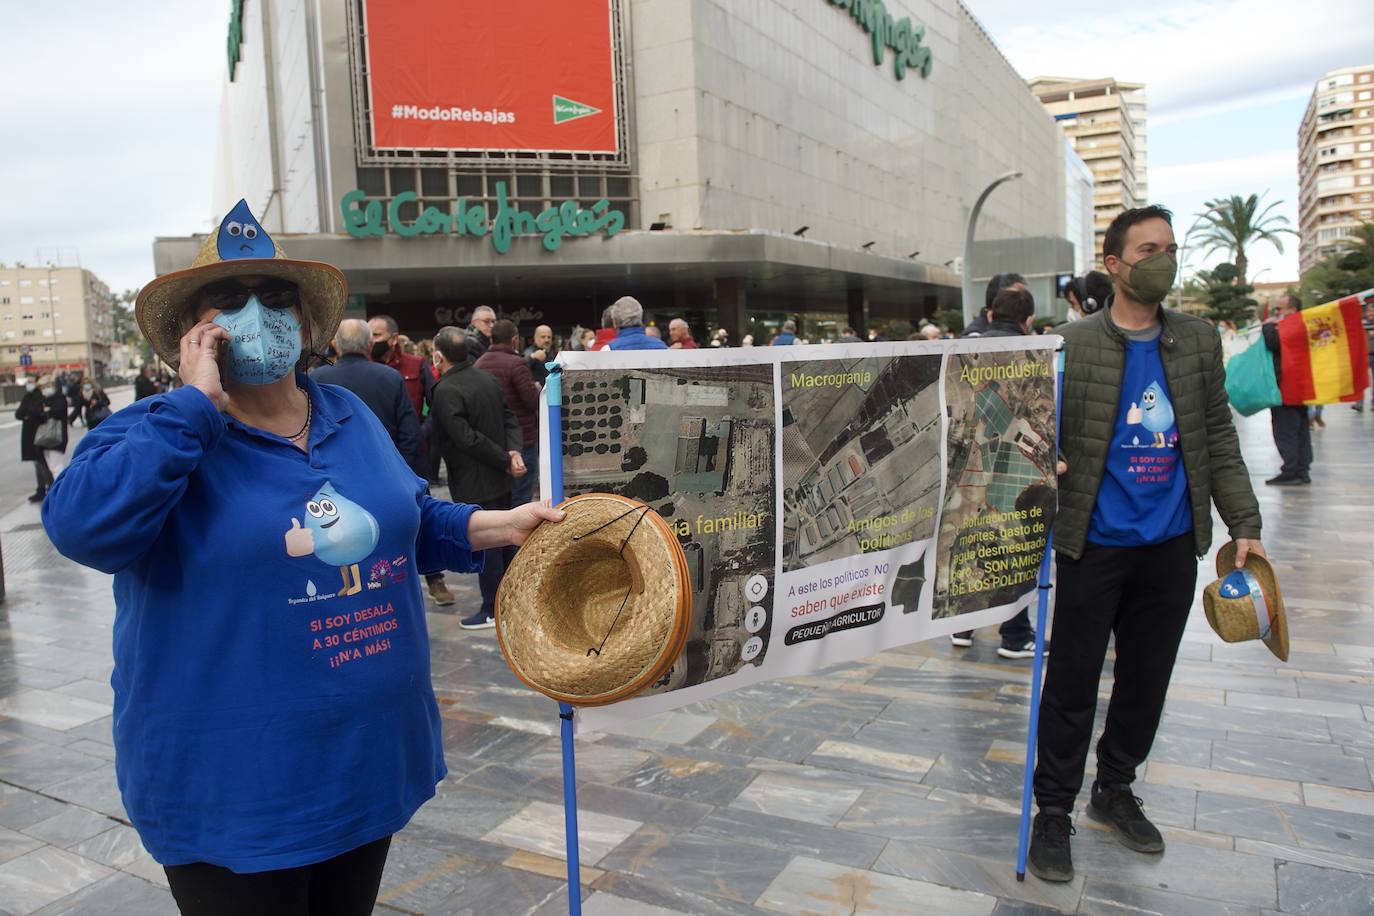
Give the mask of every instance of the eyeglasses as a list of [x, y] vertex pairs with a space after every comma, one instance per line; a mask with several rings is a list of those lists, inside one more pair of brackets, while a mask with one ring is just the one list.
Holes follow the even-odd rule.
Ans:
[[243, 307], [251, 296], [255, 296], [267, 308], [282, 310], [298, 306], [301, 302], [297, 284], [282, 280], [267, 280], [255, 286], [247, 286], [236, 280], [224, 280], [204, 287], [200, 292], [209, 306], [224, 312], [234, 311]]

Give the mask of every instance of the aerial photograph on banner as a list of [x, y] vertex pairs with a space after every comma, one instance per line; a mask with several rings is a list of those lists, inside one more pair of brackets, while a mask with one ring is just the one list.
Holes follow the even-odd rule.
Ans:
[[686, 552], [695, 599], [692, 624], [682, 658], [649, 693], [695, 685], [734, 673], [749, 664], [761, 664], [767, 652], [772, 615], [775, 556], [774, 487], [774, 395], [771, 365], [735, 365], [730, 367], [568, 372], [564, 385], [564, 482], [566, 496], [589, 492], [611, 492], [639, 499], [654, 507], [675, 530]]
[[873, 358], [809, 360], [782, 364], [783, 448], [783, 570], [790, 571], [828, 561], [899, 547], [933, 537], [943, 470], [940, 460], [940, 355]]
[[949, 354], [944, 394], [950, 416], [947, 445], [948, 481], [937, 547], [934, 617], [938, 619], [1006, 604], [1022, 596], [1034, 587], [1055, 504], [1055, 388], [1051, 351], [1013, 351]]

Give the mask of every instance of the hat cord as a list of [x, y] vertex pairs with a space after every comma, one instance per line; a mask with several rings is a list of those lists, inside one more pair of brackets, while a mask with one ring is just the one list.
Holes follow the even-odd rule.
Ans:
[[[623, 557], [623, 553], [629, 541], [647, 514], [650, 506], [635, 506], [605, 523], [580, 535], [574, 535], [571, 539], [575, 541], [601, 530], [637, 511], [641, 511], [641, 515], [637, 519], [622, 543], [617, 555]], [[629, 586], [618, 610], [601, 642], [599, 647], [592, 647], [587, 650], [586, 657], [594, 655], [599, 656], [624, 609], [633, 590], [633, 580]]]

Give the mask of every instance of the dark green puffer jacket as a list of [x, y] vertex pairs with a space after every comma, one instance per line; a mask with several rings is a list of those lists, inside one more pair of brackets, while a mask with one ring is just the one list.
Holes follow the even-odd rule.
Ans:
[[[1200, 557], [1208, 551], [1212, 539], [1211, 502], [1215, 502], [1232, 538], [1261, 538], [1261, 516], [1240, 449], [1225, 389], [1220, 336], [1203, 319], [1161, 308], [1160, 354], [1174, 408], [1194, 521], [1195, 550]], [[1117, 416], [1125, 355], [1126, 337], [1112, 321], [1108, 307], [1086, 318], [1057, 329], [1065, 341], [1065, 368], [1060, 449], [1069, 469], [1059, 480], [1059, 509], [1055, 524], [1054, 548], [1074, 560], [1082, 555]]]

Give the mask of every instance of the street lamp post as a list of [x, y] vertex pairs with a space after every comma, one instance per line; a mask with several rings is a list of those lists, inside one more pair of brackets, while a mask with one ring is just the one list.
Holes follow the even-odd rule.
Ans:
[[972, 280], [973, 245], [976, 225], [983, 204], [994, 189], [1005, 182], [1022, 177], [1023, 173], [1017, 169], [1003, 174], [987, 185], [978, 197], [970, 212], [967, 224], [962, 268], [962, 291], [964, 319], [967, 324], [977, 315], [978, 309], [975, 304]]

